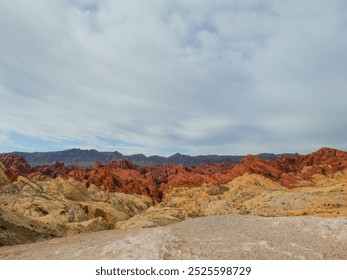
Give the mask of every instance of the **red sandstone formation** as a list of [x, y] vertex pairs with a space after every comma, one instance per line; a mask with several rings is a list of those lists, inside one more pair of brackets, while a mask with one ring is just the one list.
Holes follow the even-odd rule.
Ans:
[[63, 177], [72, 178], [76, 180], [80, 181], [88, 186], [92, 184], [99, 186], [101, 190], [108, 191], [116, 191], [120, 186], [119, 178], [118, 178], [113, 174], [111, 169], [103, 167], [94, 167], [91, 169], [79, 169], [73, 170]]
[[238, 164], [219, 163], [213, 164], [204, 164], [195, 166], [171, 165], [160, 165], [153, 167], [141, 167], [134, 164], [128, 159], [113, 161], [103, 164], [96, 162], [93, 167], [83, 168], [75, 166], [66, 166], [62, 163], [56, 162], [51, 165], [31, 167], [24, 159], [16, 155], [1, 154], [0, 159], [7, 167], [7, 176], [13, 181], [20, 175], [30, 178], [39, 175], [43, 175], [55, 178], [56, 177], [73, 178], [84, 183], [88, 186], [93, 184], [105, 191], [112, 191], [146, 195], [156, 199], [160, 198], [162, 192], [168, 189], [178, 187], [195, 187], [200, 186], [204, 183], [224, 184], [246, 173], [252, 173], [259, 174], [278, 182], [286, 187], [291, 188], [306, 186], [314, 186], [312, 176], [316, 174], [330, 175], [347, 168], [347, 152], [327, 148], [323, 148], [311, 154], [298, 156], [284, 156], [274, 160], [263, 160], [255, 156], [250, 155], [246, 157]]
[[192, 187], [201, 185], [203, 183], [215, 183], [224, 184], [246, 173], [255, 173], [266, 177], [278, 182], [284, 186], [289, 188], [314, 186], [312, 176], [316, 174], [330, 175], [347, 168], [347, 152], [327, 148], [323, 148], [315, 152], [307, 155], [295, 156], [283, 156], [275, 160], [264, 160], [252, 155], [247, 156], [238, 164], [206, 164], [197, 166], [185, 167], [179, 165], [169, 166], [159, 166], [154, 168], [147, 174], [156, 185], [161, 187], [161, 191], [171, 188], [180, 186], [183, 187]]
[[240, 164], [235, 166], [231, 172], [238, 175], [248, 169], [246, 172], [259, 174], [278, 182], [284, 186], [290, 188], [309, 186], [313, 186], [312, 180], [312, 176], [316, 174], [331, 175], [346, 168], [347, 168], [347, 152], [327, 148], [323, 148], [315, 152], [307, 155], [293, 156], [283, 156], [275, 160], [262, 160], [254, 156], [249, 156], [243, 159]]
[[153, 182], [147, 179], [138, 171], [140, 167], [135, 165], [128, 160], [121, 159], [119, 162], [111, 162], [104, 165], [97, 163], [91, 168], [86, 168], [73, 170], [63, 177], [69, 178], [73, 178], [84, 183], [88, 186], [93, 184], [105, 191], [113, 191], [133, 194], [146, 195], [156, 199], [159, 198], [159, 193]]
[[140, 171], [141, 169], [141, 167], [135, 164], [131, 161], [128, 159], [119, 159], [121, 160], [111, 161], [104, 164], [105, 167], [115, 169], [132, 170], [136, 170]]
[[233, 164], [204, 164], [205, 165], [192, 166], [188, 167], [181, 165], [158, 165], [158, 166], [149, 168], [146, 173], [146, 177], [152, 181], [162, 191], [172, 188], [179, 187], [196, 187], [200, 186], [204, 183], [214, 183], [214, 184], [231, 181], [227, 179], [221, 180], [221, 175], [224, 170], [225, 172], [225, 165], [229, 166], [226, 170], [230, 170]]
[[67, 175], [70, 172], [74, 170], [78, 170], [78, 166], [72, 165], [66, 166], [62, 163], [55, 161], [54, 163], [50, 165], [36, 166], [31, 168], [31, 172], [30, 173], [27, 177], [30, 179], [36, 176], [47, 176], [52, 178], [63, 177]]
[[31, 167], [21, 156], [9, 154], [0, 154], [0, 161], [7, 167], [6, 174], [10, 180], [14, 181], [15, 180], [16, 180], [19, 175], [24, 175], [24, 176], [29, 174], [31, 170]]

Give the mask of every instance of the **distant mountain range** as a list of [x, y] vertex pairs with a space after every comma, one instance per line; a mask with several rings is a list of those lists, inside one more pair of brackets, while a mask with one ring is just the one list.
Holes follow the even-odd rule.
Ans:
[[[217, 163], [221, 162], [232, 163], [239, 163], [241, 159], [245, 157], [245, 155], [207, 155], [191, 156], [178, 153], [168, 157], [158, 156], [156, 155], [148, 157], [142, 154], [124, 155], [117, 151], [113, 152], [100, 152], [94, 149], [90, 150], [74, 149], [69, 149], [69, 150], [49, 152], [35, 152], [31, 153], [23, 152], [13, 152], [12, 154], [21, 155], [31, 166], [51, 164], [56, 161], [62, 162], [66, 165], [71, 165], [88, 166], [92, 165], [97, 161], [104, 163], [115, 160], [126, 158], [130, 160], [134, 163], [141, 166], [164, 164], [182, 164], [186, 166], [208, 163]], [[291, 155], [295, 156], [299, 154], [290, 154], [286, 153], [282, 154], [264, 153], [256, 155], [262, 159], [274, 159], [284, 155]]]

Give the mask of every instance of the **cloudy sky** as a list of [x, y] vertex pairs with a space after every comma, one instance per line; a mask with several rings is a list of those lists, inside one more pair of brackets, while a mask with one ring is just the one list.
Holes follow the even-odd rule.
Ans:
[[27, 0], [0, 1], [0, 152], [61, 150], [75, 147], [105, 151], [118, 151], [124, 154], [138, 153], [168, 155], [178, 152], [186, 154], [243, 154], [267, 152], [290, 152], [309, 153], [324, 146], [347, 150], [347, 4], [344, 0], [300, 0], [286, 1], [264, 0], [145, 0]]

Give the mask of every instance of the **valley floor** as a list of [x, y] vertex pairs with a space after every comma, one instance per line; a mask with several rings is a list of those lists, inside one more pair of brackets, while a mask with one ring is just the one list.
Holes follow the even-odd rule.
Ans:
[[91, 233], [87, 233], [35, 243], [12, 246], [0, 247], [0, 259], [118, 259], [271, 259], [347, 259], [347, 217], [333, 218], [305, 217], [267, 217], [231, 215], [194, 218], [166, 226], [151, 228], [145, 228], [103, 231]]

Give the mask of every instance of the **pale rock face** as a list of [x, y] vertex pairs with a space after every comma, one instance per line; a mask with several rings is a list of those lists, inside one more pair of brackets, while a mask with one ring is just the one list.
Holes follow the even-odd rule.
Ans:
[[135, 216], [130, 219], [126, 221], [120, 222], [116, 224], [116, 229], [139, 228], [146, 228], [166, 225], [182, 221], [184, 219], [183, 210], [179, 208], [167, 207], [162, 207], [160, 205], [155, 207], [151, 207], [147, 210], [140, 214]]
[[55, 190], [62, 195], [68, 200], [81, 202], [84, 201], [91, 201], [90, 195], [86, 187], [78, 181], [71, 179], [66, 180], [61, 178], [59, 178], [51, 182], [50, 187], [51, 189]]
[[161, 203], [124, 222], [117, 224], [116, 228], [152, 227], [156, 225], [161, 225], [192, 218], [205, 216], [238, 214], [245, 215], [270, 216], [300, 216], [305, 215], [327, 217], [347, 216], [347, 178], [346, 171], [340, 171], [331, 176], [316, 175], [314, 179], [317, 187], [308, 187], [288, 189], [273, 181], [260, 175], [247, 173], [233, 180], [225, 185], [219, 185], [205, 184], [201, 187], [197, 188], [176, 188], [167, 191]]
[[0, 186], [6, 184], [10, 182], [10, 181], [7, 177], [5, 171], [5, 167], [1, 161], [0, 162]]
[[285, 188], [278, 183], [261, 175], [247, 173], [237, 178], [226, 184], [231, 188], [238, 188], [243, 190], [245, 188], [249, 188], [253, 190], [276, 190], [281, 189], [279, 190], [283, 190], [287, 189]]
[[[89, 232], [114, 228], [117, 222], [126, 220], [150, 207], [153, 203], [151, 198], [144, 196], [136, 196], [118, 193], [105, 193], [94, 188], [87, 189], [84, 184], [72, 179], [65, 180], [61, 178], [55, 179], [51, 179], [40, 177], [29, 180], [23, 177], [19, 176], [17, 181], [5, 184], [0, 186], [0, 196], [1, 204], [0, 206], [2, 223], [8, 224], [6, 228], [10, 228], [0, 233], [3, 245], [12, 245], [17, 243], [23, 243], [23, 238], [20, 237], [23, 231], [28, 238], [27, 242], [32, 242], [47, 238], [64, 236], [84, 232]], [[16, 235], [19, 239], [16, 242]]]
[[[331, 218], [309, 217], [264, 217], [236, 215], [201, 217], [161, 227], [134, 229], [101, 231], [65, 237], [37, 243], [4, 247], [0, 248], [0, 259], [44, 259], [61, 260], [102, 259], [139, 260], [143, 259], [174, 260], [238, 260], [242, 259], [267, 260], [299, 260], [303, 259], [314, 260], [343, 260], [347, 259], [346, 243], [347, 233], [347, 217]], [[91, 221], [90, 224], [98, 226], [98, 222]]]
[[67, 236], [81, 233], [86, 232], [93, 232], [100, 231], [104, 230], [108, 228], [108, 222], [102, 217], [99, 217], [95, 218], [80, 222], [77, 222], [70, 224], [70, 228], [67, 231]]

